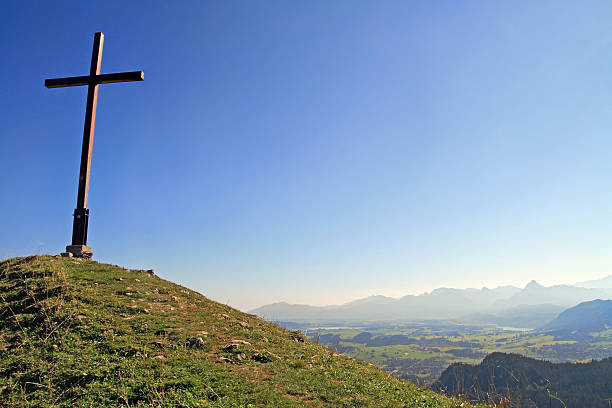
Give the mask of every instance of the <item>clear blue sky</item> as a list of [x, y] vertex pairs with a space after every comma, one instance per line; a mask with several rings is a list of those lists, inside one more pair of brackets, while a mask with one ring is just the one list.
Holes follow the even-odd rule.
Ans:
[[96, 260], [137, 268], [155, 268], [161, 276], [198, 290], [212, 298], [245, 309], [276, 301], [330, 304], [374, 294], [398, 296], [444, 286], [523, 285], [532, 279], [548, 284], [597, 278], [612, 272], [612, 3], [608, 1], [373, 1], [86, 2], [5, 2], [0, 18], [0, 221], [0, 257], [61, 252], [69, 242], [76, 194], [86, 88], [45, 89], [44, 78], [88, 74], [94, 31], [105, 32], [102, 72], [145, 70], [145, 82], [101, 85], [92, 164], [89, 240]]

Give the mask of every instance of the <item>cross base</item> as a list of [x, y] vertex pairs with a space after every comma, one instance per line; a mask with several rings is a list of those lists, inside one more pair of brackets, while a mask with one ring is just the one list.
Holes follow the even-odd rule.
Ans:
[[82, 245], [68, 245], [66, 248], [66, 253], [61, 254], [69, 257], [71, 256], [79, 258], [84, 258], [91, 259], [93, 255], [92, 249], [88, 246]]

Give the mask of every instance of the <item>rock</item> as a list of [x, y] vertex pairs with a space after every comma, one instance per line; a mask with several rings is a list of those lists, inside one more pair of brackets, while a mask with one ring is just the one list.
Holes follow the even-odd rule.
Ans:
[[194, 337], [192, 338], [188, 338], [185, 343], [185, 346], [189, 348], [200, 348], [204, 347], [205, 343], [205, 341], [200, 337]]
[[259, 353], [255, 353], [251, 358], [253, 360], [262, 363], [267, 363], [272, 361], [271, 359], [263, 354]]
[[231, 340], [231, 343], [238, 344], [247, 345], [251, 345], [251, 343], [250, 342], [238, 339], [233, 339], [235, 340]]
[[64, 252], [60, 254], [63, 257], [67, 257], [72, 258], [73, 256], [74, 255], [70, 252]]
[[164, 356], [162, 355], [158, 355], [151, 358], [161, 360], [166, 360], [168, 359]]
[[67, 253], [71, 253], [75, 258], [80, 258], [91, 259], [93, 255], [93, 253], [90, 247], [89, 246], [81, 245], [70, 245], [66, 247], [66, 251]]
[[123, 281], [124, 279], [120, 277], [115, 280], [119, 281]]
[[171, 296], [171, 300], [175, 302], [178, 302], [180, 299], [176, 296]]
[[237, 348], [238, 346], [238, 344], [230, 344], [224, 347], [222, 347], [223, 352], [224, 351], [229, 352]]
[[215, 361], [219, 363], [226, 363], [233, 364], [233, 361], [230, 359], [226, 357], [220, 357], [215, 360]]
[[221, 348], [224, 351], [229, 352], [234, 350], [238, 348], [239, 346], [244, 345], [250, 346], [252, 344], [248, 342], [243, 340], [238, 339], [234, 339], [227, 345]]
[[246, 359], [246, 354], [242, 353], [240, 353], [236, 355], [236, 358], [240, 361], [244, 359]]
[[150, 270], [146, 270], [146, 274], [147, 273], [152, 276], [155, 275], [154, 269], [148, 269]]
[[239, 321], [239, 325], [244, 328], [248, 328], [249, 326], [247, 322], [241, 321], [240, 323]]
[[300, 330], [290, 330], [289, 332], [290, 338], [297, 342], [304, 342], [307, 340]]

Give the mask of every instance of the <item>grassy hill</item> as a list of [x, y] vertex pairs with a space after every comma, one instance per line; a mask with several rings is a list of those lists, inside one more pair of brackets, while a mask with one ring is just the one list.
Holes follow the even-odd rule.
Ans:
[[488, 401], [494, 403], [506, 402], [506, 406], [526, 408], [537, 407], [560, 407], [577, 408], [581, 407], [602, 408], [610, 407], [608, 401], [612, 396], [612, 358], [584, 363], [565, 363], [557, 364], [546, 361], [533, 359], [515, 354], [491, 353], [478, 365], [455, 363], [447, 368], [433, 387], [437, 389], [444, 389], [448, 392], [459, 395], [463, 395], [474, 401]]
[[189, 407], [284, 406], [351, 406], [466, 407], [468, 403], [444, 397], [394, 378], [374, 366], [335, 353], [326, 347], [309, 342], [297, 332], [288, 331], [259, 318], [209, 300], [202, 295], [141, 270], [130, 270], [87, 260], [37, 256], [10, 259], [0, 263], [0, 406], [22, 407], [69, 406]]

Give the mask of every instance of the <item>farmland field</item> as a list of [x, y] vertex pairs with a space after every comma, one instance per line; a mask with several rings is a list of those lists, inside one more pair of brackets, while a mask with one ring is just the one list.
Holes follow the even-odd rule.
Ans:
[[306, 325], [300, 325], [300, 329], [311, 339], [357, 359], [375, 364], [398, 377], [420, 384], [430, 384], [436, 380], [444, 369], [454, 362], [477, 364], [488, 354], [496, 351], [520, 354], [529, 357], [548, 360], [553, 362], [586, 361], [612, 356], [612, 329], [594, 333], [585, 333], [565, 331], [544, 331], [435, 322], [422, 323], [394, 323], [355, 327], [342, 326], [328, 327], [310, 327]]

